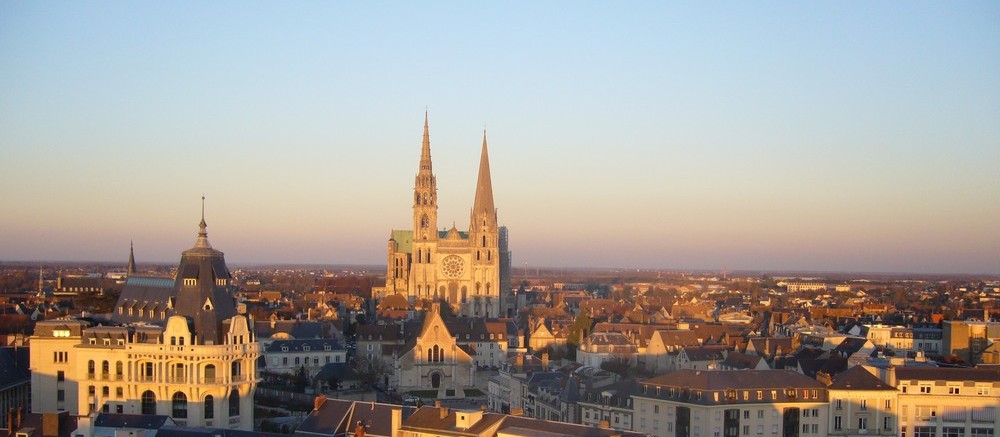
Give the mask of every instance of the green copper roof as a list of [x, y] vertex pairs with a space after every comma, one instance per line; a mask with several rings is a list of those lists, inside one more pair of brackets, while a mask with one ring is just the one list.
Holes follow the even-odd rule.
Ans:
[[412, 240], [413, 232], [410, 230], [393, 230], [391, 234], [391, 238], [397, 242], [399, 252], [408, 253], [412, 253]]

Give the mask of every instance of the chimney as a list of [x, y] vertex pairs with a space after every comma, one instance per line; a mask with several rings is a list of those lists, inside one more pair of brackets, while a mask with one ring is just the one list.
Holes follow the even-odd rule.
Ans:
[[439, 408], [440, 419], [444, 419], [448, 417], [449, 412], [448, 408], [442, 408]]
[[483, 413], [487, 412], [488, 408], [487, 404], [481, 404], [480, 409]]
[[13, 432], [16, 428], [16, 425], [14, 421], [15, 419], [15, 415], [14, 408], [9, 408], [8, 412], [7, 413], [7, 421], [8, 429], [11, 435]]
[[543, 369], [543, 371], [547, 371], [549, 366], [549, 356], [548, 352], [543, 352], [541, 356], [541, 361]]
[[400, 427], [402, 426], [402, 409], [398, 407], [391, 409], [391, 437], [398, 437]]
[[15, 425], [16, 427], [20, 427], [22, 422], [22, 415], [23, 407], [21, 406], [20, 405], [17, 409], [16, 423]]
[[510, 411], [509, 415], [511, 416], [520, 417], [518, 416], [523, 416], [523, 409], [521, 408], [512, 408]]
[[441, 404], [441, 400], [435, 400], [435, 408], [441, 408], [442, 406]]
[[324, 395], [319, 395], [314, 398], [314, 411], [318, 411], [325, 402], [326, 400], [326, 396]]

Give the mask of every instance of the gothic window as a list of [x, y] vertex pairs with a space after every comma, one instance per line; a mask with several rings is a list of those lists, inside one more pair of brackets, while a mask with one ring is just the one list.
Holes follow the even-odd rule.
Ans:
[[484, 236], [486, 235], [482, 236], [482, 247], [486, 247], [486, 236]]
[[427, 362], [432, 362], [433, 360], [432, 349], [430, 348], [428, 348], [427, 353]]
[[420, 221], [420, 225], [421, 229], [427, 229], [429, 225], [429, 219], [427, 215], [423, 215]]
[[420, 195], [419, 193], [415, 193], [415, 197], [414, 202], [417, 204], [421, 203], [420, 202]]
[[439, 362], [441, 361], [440, 356], [440, 352], [441, 352], [438, 346], [436, 344], [433, 348], [434, 353], [433, 354], [434, 358], [433, 361], [435, 362]]

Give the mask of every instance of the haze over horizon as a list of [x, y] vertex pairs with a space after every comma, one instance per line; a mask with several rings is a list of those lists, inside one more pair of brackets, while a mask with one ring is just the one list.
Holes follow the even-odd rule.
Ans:
[[194, 243], [204, 192], [209, 239], [234, 264], [383, 264], [390, 229], [410, 229], [413, 179], [417, 171], [424, 110], [429, 109], [432, 153], [439, 194], [438, 226], [468, 228], [484, 125], [488, 133], [493, 187], [500, 224], [509, 227], [514, 266], [1000, 274], [1000, 25], [1000, 2], [763, 3], [554, 3], [466, 4], [235, 3], [225, 2], [0, 3], [0, 168], [0, 260], [126, 260], [131, 239], [139, 262], [173, 262]]

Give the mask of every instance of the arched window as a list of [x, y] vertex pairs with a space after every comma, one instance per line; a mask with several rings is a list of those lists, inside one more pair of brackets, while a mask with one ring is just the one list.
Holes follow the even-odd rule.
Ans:
[[105, 361], [102, 362], [102, 378], [106, 378], [105, 379], [109, 377], [110, 370], [110, 366], [109, 362], [105, 360]]
[[123, 364], [121, 361], [117, 361], [116, 364], [116, 369], [115, 376], [116, 374], [116, 379], [121, 380], [123, 376]]
[[176, 419], [187, 419], [187, 400], [186, 395], [182, 392], [178, 391], [173, 395], [172, 400], [172, 412], [171, 416]]
[[432, 350], [433, 349], [429, 348], [427, 350], [427, 362], [432, 362], [433, 360]]
[[417, 257], [417, 261], [418, 263], [423, 261], [422, 253], [423, 253], [421, 249], [418, 249]]
[[205, 368], [205, 381], [203, 382], [210, 383], [215, 383], [216, 373], [216, 367], [212, 364], [208, 364]]
[[214, 397], [211, 395], [207, 395], [204, 401], [204, 419], [214, 419]]
[[433, 362], [440, 362], [440, 350], [439, 348], [436, 344], [433, 348], [434, 354], [433, 352], [434, 358]]
[[486, 237], [484, 234], [482, 237], [482, 247], [486, 247]]
[[143, 392], [141, 396], [141, 414], [148, 415], [156, 415], [156, 399], [155, 395], [152, 391], [148, 390]]
[[88, 363], [88, 376], [92, 378], [94, 375], [95, 371], [95, 367], [96, 365], [94, 360], [89, 360]]
[[229, 398], [229, 416], [231, 417], [240, 416], [240, 401], [239, 394], [237, 389], [233, 389]]
[[241, 374], [241, 366], [239, 361], [234, 361], [231, 365], [231, 375], [233, 379], [237, 379]]

